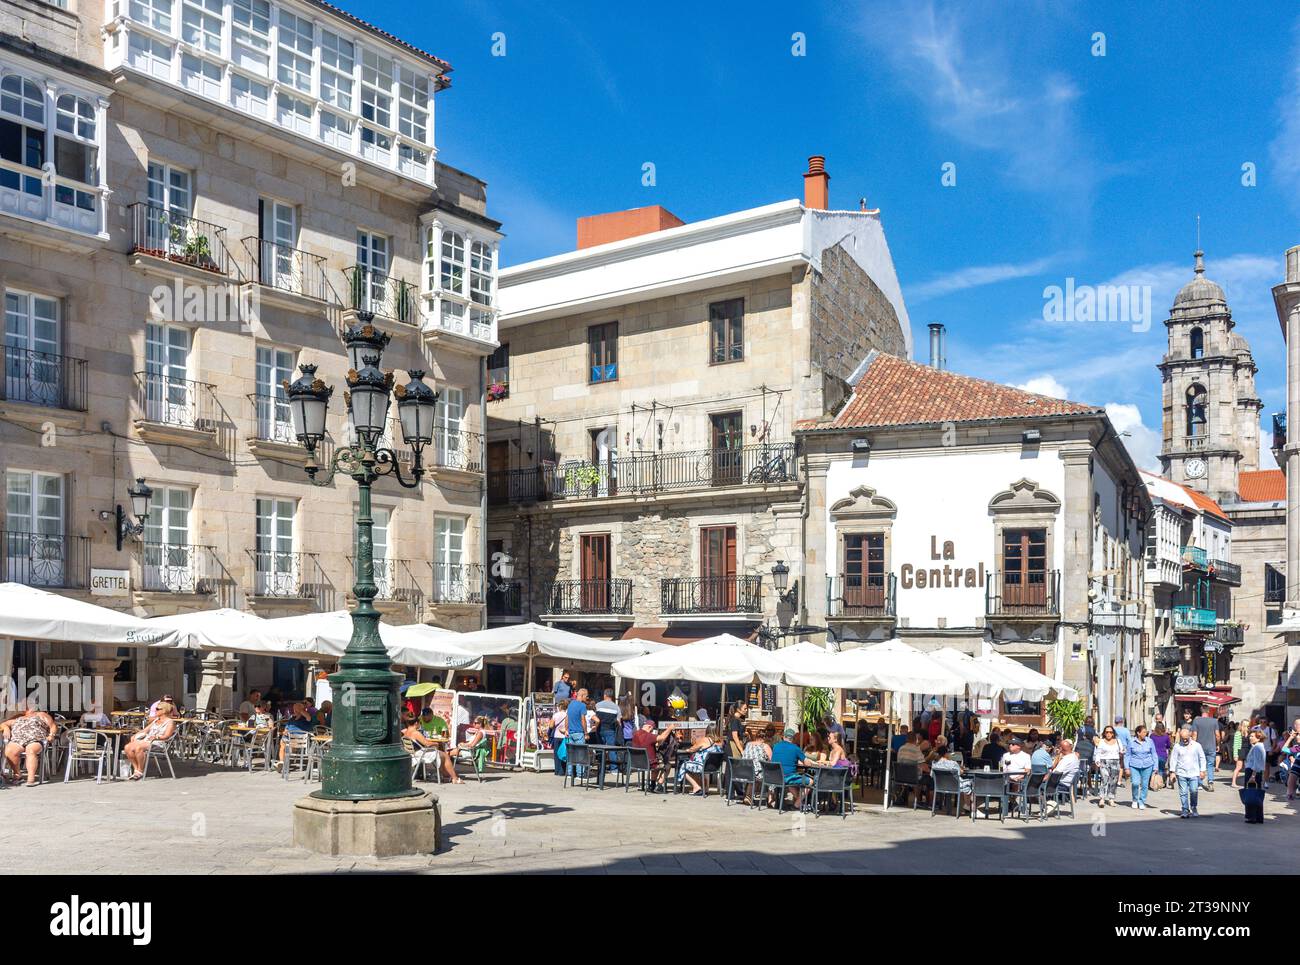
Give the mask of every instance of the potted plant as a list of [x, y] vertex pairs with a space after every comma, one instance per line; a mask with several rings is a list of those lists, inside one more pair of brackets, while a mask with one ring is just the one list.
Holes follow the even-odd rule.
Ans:
[[1048, 702], [1046, 709], [1049, 723], [1055, 731], [1059, 732], [1063, 738], [1073, 739], [1081, 726], [1086, 715], [1082, 701], [1074, 700], [1056, 699]]
[[808, 687], [802, 690], [797, 703], [797, 710], [801, 731], [810, 732], [815, 731], [820, 727], [825, 716], [831, 712], [833, 701], [832, 690], [828, 688]]
[[489, 385], [487, 389], [487, 397], [488, 401], [496, 401], [508, 397], [508, 387], [504, 382], [496, 381]]

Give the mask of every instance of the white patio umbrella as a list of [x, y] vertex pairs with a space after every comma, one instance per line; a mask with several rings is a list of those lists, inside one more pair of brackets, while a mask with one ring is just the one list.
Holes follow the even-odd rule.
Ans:
[[563, 630], [534, 623], [526, 623], [468, 632], [459, 635], [456, 640], [457, 645], [485, 656], [541, 656], [567, 660], [583, 660], [601, 663], [610, 663], [665, 648], [666, 644], [639, 640], [602, 640]]
[[[997, 666], [988, 662], [981, 663], [973, 655], [951, 648], [943, 648], [935, 651], [927, 651], [926, 655], [961, 676], [966, 682], [968, 696], [987, 698], [994, 698], [1017, 691], [1017, 683]], [[1008, 696], [1007, 699], [1016, 700], [1023, 699], [1018, 696]]]
[[[351, 613], [342, 610], [319, 613], [311, 613], [265, 620], [263, 628], [269, 636], [276, 653], [304, 656], [315, 655], [337, 658], [344, 653], [352, 635]], [[380, 622], [379, 627], [381, 639], [394, 662], [415, 667], [476, 669], [482, 665], [481, 655], [460, 645], [458, 635], [435, 628], [420, 629], [404, 626], [394, 626]]]
[[115, 610], [22, 584], [4, 582], [0, 587], [0, 636], [26, 640], [53, 641], [126, 646], [167, 646], [174, 642], [177, 631], [152, 625], [149, 621]]
[[1066, 685], [1000, 653], [992, 652], [974, 659], [976, 663], [989, 665], [1011, 681], [1011, 685], [1003, 693], [1004, 699], [1015, 701], [1040, 701], [1049, 694], [1055, 693], [1058, 698], [1066, 700], [1077, 700], [1079, 695], [1077, 690]]

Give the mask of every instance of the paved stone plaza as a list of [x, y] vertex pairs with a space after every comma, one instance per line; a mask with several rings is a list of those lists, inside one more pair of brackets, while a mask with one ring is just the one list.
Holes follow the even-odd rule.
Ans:
[[222, 771], [178, 765], [179, 779], [96, 785], [92, 779], [0, 791], [0, 810], [8, 844], [0, 855], [0, 873], [284, 873], [342, 871], [649, 873], [886, 873], [972, 871], [988, 873], [1054, 872], [1059, 873], [1281, 873], [1295, 870], [1289, 859], [1300, 831], [1294, 805], [1271, 793], [1263, 827], [1244, 825], [1236, 793], [1226, 789], [1201, 796], [1201, 820], [1178, 820], [1176, 791], [1153, 792], [1153, 807], [1145, 812], [1082, 805], [1075, 819], [1000, 823], [867, 806], [848, 818], [785, 816], [686, 797], [643, 796], [636, 791], [561, 788], [559, 778], [529, 773], [489, 774], [483, 782], [435, 788], [443, 801], [444, 847], [435, 857], [376, 861], [322, 858], [291, 847], [291, 804], [306, 791], [301, 780], [285, 781], [271, 774]]

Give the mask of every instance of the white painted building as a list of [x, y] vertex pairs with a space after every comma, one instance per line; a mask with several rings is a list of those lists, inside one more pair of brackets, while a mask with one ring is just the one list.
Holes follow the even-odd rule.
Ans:
[[[1098, 714], [1133, 713], [1141, 698], [1142, 527], [1151, 505], [1132, 462], [1102, 409], [1041, 396], [875, 353], [862, 365], [849, 402], [832, 418], [803, 424], [798, 433], [805, 451], [810, 509], [804, 577], [809, 588], [826, 587], [820, 613], [810, 613], [811, 623], [825, 622], [842, 646], [895, 635], [924, 650], [951, 646], [973, 654], [997, 651], [1078, 688]], [[999, 717], [1013, 723], [1043, 723], [1039, 704], [996, 707]]]

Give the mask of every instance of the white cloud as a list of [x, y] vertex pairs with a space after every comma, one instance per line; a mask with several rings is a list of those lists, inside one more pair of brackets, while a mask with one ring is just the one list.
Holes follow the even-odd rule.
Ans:
[[1107, 403], [1104, 408], [1114, 428], [1121, 438], [1137, 466], [1152, 472], [1159, 473], [1160, 467], [1158, 456], [1161, 448], [1162, 438], [1160, 433], [1146, 426], [1143, 422], [1141, 413], [1136, 405], [1120, 403]]
[[1049, 373], [1031, 378], [1027, 382], [1014, 386], [1024, 391], [1066, 400], [1070, 398], [1070, 391]]
[[1062, 256], [1057, 255], [1044, 257], [1020, 264], [1009, 263], [966, 267], [909, 288], [906, 294], [909, 303], [918, 303], [958, 292], [999, 282], [1037, 275], [1045, 271]]

